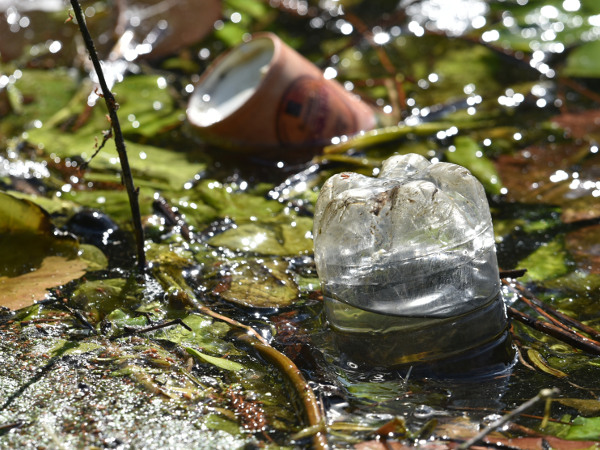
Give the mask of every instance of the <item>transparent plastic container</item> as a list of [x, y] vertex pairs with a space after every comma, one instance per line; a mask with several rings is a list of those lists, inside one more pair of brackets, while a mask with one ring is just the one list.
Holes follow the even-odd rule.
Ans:
[[384, 366], [433, 360], [465, 352], [498, 338], [507, 328], [505, 307], [499, 295], [500, 285], [491, 217], [483, 188], [467, 169], [453, 164], [443, 163], [432, 164], [422, 156], [412, 154], [393, 157], [385, 161], [377, 179], [349, 172], [333, 176], [324, 185], [316, 205], [314, 226], [315, 260], [324, 296], [327, 319], [342, 341], [356, 341], [355, 346], [364, 350], [352, 353]]

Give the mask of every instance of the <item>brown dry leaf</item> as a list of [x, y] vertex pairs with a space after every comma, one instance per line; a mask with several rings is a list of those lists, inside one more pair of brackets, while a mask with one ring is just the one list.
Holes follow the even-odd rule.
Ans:
[[[594, 197], [593, 193], [596, 189], [595, 182], [600, 174], [600, 155], [591, 155], [588, 147], [562, 144], [539, 147], [529, 147], [513, 155], [504, 155], [499, 157], [496, 163], [496, 167], [508, 191], [506, 198], [510, 201], [531, 204], [541, 204], [554, 205], [562, 207], [562, 221], [567, 223], [600, 217], [600, 197]], [[573, 176], [577, 172], [576, 178]]]
[[583, 138], [590, 135], [600, 135], [600, 110], [589, 110], [584, 112], [563, 114], [552, 119], [552, 122], [558, 125], [562, 128], [571, 136], [575, 138]]
[[[416, 447], [412, 445], [405, 445], [399, 442], [389, 440], [385, 441], [377, 440], [373, 440], [369, 441], [360, 442], [353, 447], [357, 450], [412, 450]], [[457, 445], [451, 445], [445, 442], [429, 442], [427, 443], [420, 443], [418, 448], [422, 450], [446, 450], [457, 447]]]
[[86, 263], [78, 259], [69, 259], [59, 256], [49, 256], [43, 260], [42, 264], [37, 270], [21, 275], [14, 277], [0, 277], [0, 305], [14, 310], [23, 308], [31, 305], [37, 300], [41, 300], [45, 298], [47, 289], [62, 285], [85, 274]]
[[585, 227], [572, 232], [568, 233], [565, 240], [566, 247], [579, 267], [591, 273], [600, 274], [600, 225]]
[[[117, 34], [123, 34], [127, 29], [135, 31], [135, 38], [140, 42], [144, 41], [152, 33], [156, 34], [158, 27], [162, 30], [159, 38], [150, 49], [150, 54], [140, 56], [153, 59], [165, 56], [199, 41], [213, 30], [213, 24], [221, 15], [222, 8], [220, 0], [188, 0], [169, 2], [165, 9], [161, 0], [129, 0], [118, 3], [121, 8], [117, 30]], [[130, 17], [145, 17], [137, 27], [129, 27]], [[158, 24], [159, 20], [165, 24], [162, 29]], [[193, 13], [201, 10], [200, 14]]]
[[[536, 434], [532, 436], [508, 438], [495, 430], [489, 434], [477, 445], [470, 447], [472, 449], [506, 447], [515, 449], [530, 450], [544, 450], [549, 446], [554, 449], [561, 450], [575, 450], [593, 448], [599, 441], [577, 441], [561, 439], [550, 435]], [[451, 448], [456, 448], [458, 441], [465, 441], [472, 438], [480, 432], [480, 425], [476, 422], [463, 418], [457, 418], [451, 422], [439, 425], [435, 431], [436, 435], [455, 441], [448, 443]]]
[[541, 437], [530, 437], [508, 438], [496, 439], [486, 438], [484, 439], [485, 443], [495, 446], [494, 448], [502, 446], [508, 448], [528, 450], [543, 450], [550, 448], [557, 450], [581, 450], [593, 448], [599, 443], [596, 441], [580, 441], [566, 440], [551, 436], [545, 436]]

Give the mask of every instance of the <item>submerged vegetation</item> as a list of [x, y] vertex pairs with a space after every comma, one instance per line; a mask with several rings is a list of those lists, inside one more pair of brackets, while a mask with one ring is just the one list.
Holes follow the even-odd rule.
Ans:
[[[83, 2], [87, 20], [112, 82], [144, 226], [146, 270], [138, 270], [131, 213], [106, 112], [89, 78], [88, 60], [66, 6], [53, 12], [26, 10], [0, 2], [0, 256], [0, 446], [7, 448], [153, 448], [324, 447], [399, 448], [405, 445], [448, 449], [472, 438], [484, 427], [550, 387], [560, 391], [487, 435], [479, 445], [531, 448], [596, 448], [600, 439], [600, 357], [595, 349], [600, 335], [600, 216], [599, 151], [600, 5], [596, 0], [300, 1], [226, 0], [222, 2], [179, 1], [186, 13], [211, 17], [210, 6], [218, 10], [203, 36], [162, 47], [136, 47], [137, 53], [109, 56], [117, 21], [112, 2]], [[388, 156], [407, 153], [464, 165], [484, 184], [492, 209], [499, 265], [505, 272], [503, 295], [513, 318], [510, 332], [519, 357], [510, 369], [485, 378], [419, 376], [409, 368], [363, 367], [340, 352], [322, 311], [322, 295], [313, 260], [312, 215], [320, 187], [329, 176], [347, 170], [374, 176]], [[320, 153], [273, 160], [221, 150], [204, 142], [186, 121], [185, 105], [200, 75], [217, 56], [257, 31], [271, 31], [377, 110], [380, 128], [354, 137], [337, 137]], [[184, 27], [173, 10], [154, 17], [143, 3], [130, 2], [144, 27], [130, 29], [139, 44], [155, 30]], [[32, 33], [42, 22], [47, 34]]]

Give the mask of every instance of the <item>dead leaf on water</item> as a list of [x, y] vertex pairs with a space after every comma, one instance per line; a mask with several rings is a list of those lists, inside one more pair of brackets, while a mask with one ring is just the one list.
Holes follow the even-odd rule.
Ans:
[[0, 277], [0, 306], [8, 307], [13, 310], [20, 309], [31, 305], [37, 300], [43, 300], [47, 293], [47, 289], [62, 285], [72, 280], [79, 278], [85, 274], [86, 263], [78, 259], [70, 259], [60, 256], [49, 256], [43, 260], [42, 264], [38, 269], [28, 273], [14, 277]]
[[600, 274], [600, 226], [596, 225], [595, 226], [585, 227], [571, 232], [566, 235], [565, 243], [566, 247], [579, 267], [591, 273]]
[[595, 184], [600, 172], [599, 168], [600, 156], [591, 154], [588, 146], [569, 144], [552, 144], [544, 146], [531, 146], [513, 155], [501, 155], [496, 162], [496, 167], [508, 191], [506, 197], [508, 201], [529, 204], [559, 205], [562, 209], [562, 221], [567, 223], [600, 217], [600, 197], [595, 196], [596, 188]]
[[571, 136], [575, 138], [581, 138], [598, 136], [600, 128], [600, 110], [588, 110], [576, 113], [568, 113], [562, 114], [553, 118], [552, 122], [564, 129]]

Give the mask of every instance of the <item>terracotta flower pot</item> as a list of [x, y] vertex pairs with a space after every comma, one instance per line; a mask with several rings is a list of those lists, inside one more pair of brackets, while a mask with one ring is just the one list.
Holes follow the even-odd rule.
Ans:
[[320, 69], [288, 46], [275, 35], [270, 33], [258, 33], [250, 40], [222, 55], [209, 67], [198, 82], [190, 99], [187, 111], [188, 120], [205, 139], [219, 146], [247, 153], [258, 153], [262, 156], [284, 159], [300, 150], [308, 151], [320, 148], [330, 143], [332, 137], [352, 134], [375, 127], [375, 113], [370, 107], [346, 90], [336, 81], [325, 79]]

